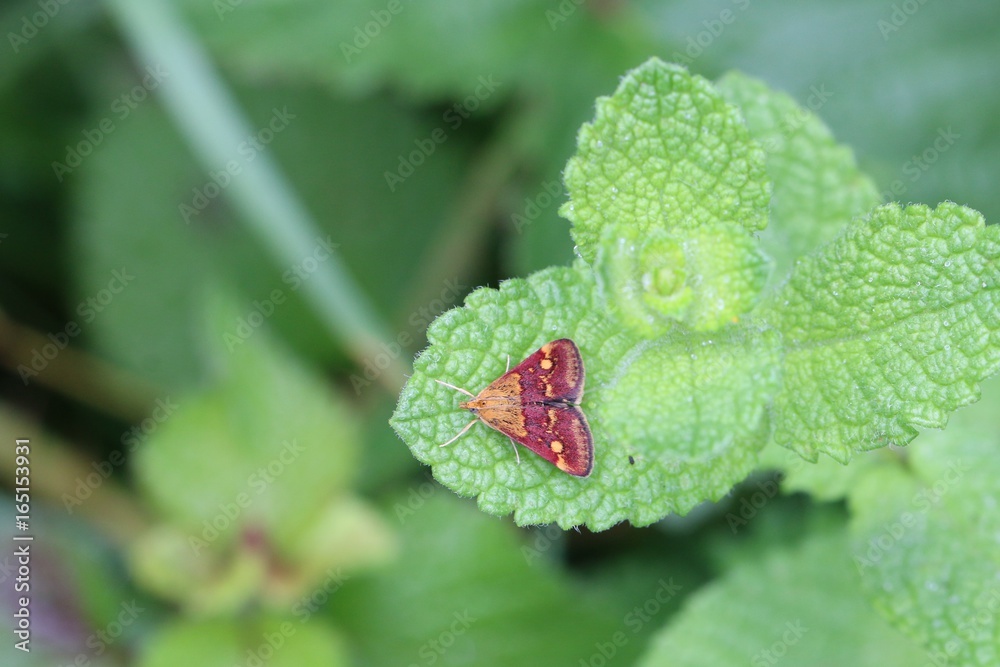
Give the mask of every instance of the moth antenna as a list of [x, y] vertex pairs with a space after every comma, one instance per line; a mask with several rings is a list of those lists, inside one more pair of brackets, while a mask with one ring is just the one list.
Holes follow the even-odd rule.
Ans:
[[507, 358], [506, 370], [505, 373], [510, 371], [510, 356], [508, 353]]
[[449, 440], [442, 444], [438, 447], [444, 447], [450, 444], [455, 441], [463, 435], [475, 424], [478, 419], [474, 419], [465, 426], [459, 433]]
[[456, 390], [469, 396], [476, 399], [476, 396], [467, 390], [448, 383], [435, 378], [435, 381], [439, 383], [452, 389]]
[[520, 462], [519, 455], [515, 442], [512, 439], [508, 438], [508, 439], [510, 443], [514, 449], [515, 452], [516, 462], [519, 466]]

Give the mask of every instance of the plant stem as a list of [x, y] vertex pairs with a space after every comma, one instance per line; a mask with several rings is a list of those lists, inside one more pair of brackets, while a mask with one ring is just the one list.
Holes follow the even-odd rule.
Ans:
[[35, 352], [53, 344], [49, 338], [29, 328], [17, 325], [0, 312], [0, 361], [18, 375], [26, 374], [26, 381], [49, 387], [77, 401], [127, 422], [136, 422], [144, 418], [161, 392], [141, 379], [95, 357], [68, 346], [51, 359], [46, 358], [47, 365], [39, 370], [31, 366]]
[[[136, 57], [148, 65], [159, 66], [168, 72], [158, 90], [166, 107], [204, 168], [212, 171], [221, 169], [233, 158], [239, 145], [255, 132], [205, 52], [169, 3], [162, 0], [107, 0], [110, 13], [117, 20]], [[312, 253], [321, 235], [314, 221], [268, 154], [260, 151], [252, 161], [244, 162], [239, 177], [234, 177], [224, 192], [280, 266], [293, 266]], [[334, 252], [303, 285], [303, 292], [323, 322], [360, 365], [380, 352], [380, 344], [389, 339], [386, 328], [339, 258]], [[396, 393], [405, 379], [406, 363], [393, 358], [389, 367], [377, 377], [387, 389]]]

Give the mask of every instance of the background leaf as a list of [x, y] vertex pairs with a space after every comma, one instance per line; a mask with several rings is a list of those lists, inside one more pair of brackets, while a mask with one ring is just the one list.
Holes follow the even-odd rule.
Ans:
[[[594, 642], [626, 631], [631, 641], [616, 650], [619, 660], [634, 660], [641, 648], [632, 625], [625, 625], [628, 612], [645, 598], [624, 601], [616, 588], [613, 594], [557, 571], [545, 553], [552, 543], [547, 539], [528, 542], [512, 530], [493, 521], [439, 487], [428, 485], [431, 490], [414, 500], [403, 496], [394, 499], [405, 542], [401, 558], [394, 567], [364, 577], [338, 595], [335, 617], [361, 639], [362, 665], [429, 663], [465, 666], [471, 659], [484, 664], [513, 664], [534, 665], [573, 664], [595, 652]], [[674, 574], [673, 599], [675, 604], [691, 585], [688, 573]], [[522, 628], [552, 625], [546, 633], [521, 633]], [[384, 624], [398, 629], [389, 636], [377, 629]], [[418, 605], [423, 612], [414, 618], [407, 611]], [[551, 625], [552, 616], [559, 615], [561, 622]], [[443, 563], [441, 554], [451, 554]]]
[[300, 620], [276, 618], [259, 618], [239, 624], [222, 620], [193, 623], [178, 623], [163, 629], [150, 643], [138, 664], [144, 667], [162, 667], [195, 660], [204, 665], [222, 665], [243, 662], [262, 661], [275, 666], [345, 665], [349, 663], [340, 640], [317, 624], [303, 625]]
[[852, 490], [850, 500], [855, 514], [852, 523], [853, 559], [868, 595], [876, 609], [895, 626], [919, 643], [933, 659], [961, 664], [991, 665], [1000, 651], [996, 610], [1000, 604], [1000, 586], [994, 536], [997, 531], [996, 500], [989, 480], [992, 475], [979, 473], [993, 465], [997, 442], [996, 380], [989, 382], [990, 398], [957, 413], [947, 431], [923, 433], [913, 445], [908, 465], [870, 471]]
[[[776, 264], [765, 287], [778, 290], [804, 252], [821, 252], [870, 208], [871, 183], [883, 203], [959, 202], [994, 222], [1000, 211], [996, 169], [1000, 4], [923, 3], [907, 14], [900, 2], [545, 2], [429, 3], [358, 0], [335, 4], [283, 1], [46, 3], [10, 0], [0, 12], [6, 51], [0, 66], [0, 434], [5, 443], [31, 437], [32, 653], [0, 647], [0, 664], [131, 665], [148, 661], [244, 664], [264, 629], [289, 618], [308, 640], [271, 657], [297, 664], [426, 664], [419, 650], [451, 625], [455, 608], [473, 607], [484, 616], [436, 662], [458, 661], [471, 644], [476, 664], [629, 664], [648, 651], [651, 632], [670, 633], [675, 645], [711, 637], [695, 660], [726, 650], [745, 628], [761, 627], [760, 642], [731, 651], [745, 665], [781, 638], [771, 635], [803, 603], [824, 615], [784, 657], [783, 664], [863, 664], [877, 653], [883, 664], [996, 661], [991, 596], [994, 476], [989, 465], [993, 420], [973, 406], [959, 410], [945, 432], [852, 455], [846, 466], [819, 452], [816, 464], [771, 441], [773, 397], [785, 381], [784, 330], [776, 331], [754, 312], [768, 255]], [[763, 149], [754, 170], [774, 185], [751, 209], [770, 226], [750, 234], [735, 220], [678, 261], [692, 228], [665, 239], [604, 224], [601, 233], [641, 241], [613, 268], [607, 253], [594, 265], [531, 275], [575, 260], [569, 223], [556, 212], [570, 197], [561, 177], [582, 124], [595, 121], [595, 97], [612, 94], [623, 75], [653, 57], [685, 66], [715, 104], [734, 104], [739, 145]], [[497, 507], [542, 521], [575, 499], [551, 493], [557, 472], [526, 452], [517, 469], [508, 443], [480, 425], [444, 451], [431, 448], [466, 423], [455, 392], [430, 393], [429, 373], [479, 389], [515, 357], [548, 340], [558, 316], [582, 340], [590, 375], [584, 408], [601, 437], [598, 470], [614, 473], [610, 505], [587, 509], [592, 515], [644, 517], [656, 525], [565, 532], [556, 523], [521, 530], [456, 498], [443, 469], [493, 479]], [[240, 485], [268, 449], [249, 446], [283, 431], [301, 433], [318, 457], [307, 471], [280, 475], [266, 492], [269, 505], [307, 513], [266, 531], [241, 524], [195, 555], [178, 520]], [[260, 128], [285, 105], [296, 116], [243, 175], [269, 164], [254, 193], [280, 190], [309, 228], [293, 253], [276, 252], [293, 215], [263, 215], [239, 177], [187, 225], [178, 210], [232, 158], [217, 140], [237, 127]], [[352, 309], [319, 315], [309, 295], [336, 264], [380, 343], [361, 353], [334, 333]], [[386, 424], [430, 321], [454, 307], [414, 376], [428, 442], [409, 435], [406, 448]], [[848, 504], [851, 528], [847, 578], [831, 560], [835, 544], [821, 499]], [[225, 342], [277, 288], [288, 298], [231, 353]], [[912, 504], [968, 453], [975, 463], [924, 513]], [[133, 598], [145, 611], [98, 654], [90, 638], [109, 630]], [[136, 278], [86, 321], [81, 310], [124, 268]], [[308, 264], [321, 279], [292, 290], [284, 274]], [[393, 191], [385, 178], [414, 156], [421, 164]], [[311, 238], [338, 245], [333, 263], [312, 257]], [[893, 542], [858, 577], [859, 561], [879, 539]], [[0, 586], [14, 584], [14, 555], [0, 553]], [[528, 494], [517, 482], [537, 476], [536, 506], [513, 507]], [[0, 484], [13, 492], [16, 461], [4, 455]], [[142, 86], [148, 67], [173, 73], [152, 91]], [[891, 528], [905, 510], [921, 516], [895, 540]], [[68, 175], [52, 169], [75, 150], [87, 155]], [[430, 155], [414, 152], [438, 128], [447, 134]], [[507, 292], [482, 291], [459, 309], [466, 293], [514, 278]], [[837, 419], [865, 408], [852, 399], [830, 407]], [[499, 85], [486, 99], [469, 99], [490, 75]], [[449, 120], [463, 105], [476, 106], [457, 128]], [[167, 398], [180, 407], [168, 420], [157, 421]], [[0, 595], [8, 633], [14, 600]], [[665, 604], [661, 580], [682, 586]], [[721, 589], [708, 614], [691, 611]], [[166, 498], [168, 481], [193, 499]], [[215, 119], [208, 136], [190, 131], [206, 119]], [[899, 640], [921, 653], [889, 653]], [[157, 467], [145, 470], [144, 453], [154, 448]], [[348, 442], [328, 423], [344, 418]], [[568, 293], [571, 308], [551, 305]]]
[[850, 664], [855, 665], [915, 664], [924, 657], [921, 651], [889, 627], [867, 606], [850, 563], [845, 529], [834, 520], [821, 528], [813, 525], [810, 536], [794, 547], [776, 550], [753, 561], [742, 562], [713, 584], [695, 594], [674, 621], [661, 631], [639, 664], [645, 667], [664, 665], [692, 666], [765, 665], [785, 660], [798, 665]]
[[768, 228], [761, 233], [761, 245], [775, 262], [773, 281], [783, 281], [796, 259], [830, 240], [856, 216], [863, 214], [881, 201], [875, 185], [857, 166], [851, 149], [836, 143], [830, 131], [813, 112], [822, 108], [833, 96], [833, 92], [823, 87], [812, 90], [804, 108], [789, 96], [771, 89], [763, 83], [738, 72], [730, 72], [717, 83], [718, 89], [728, 102], [738, 107], [746, 120], [750, 134], [767, 152], [766, 167], [774, 185]]

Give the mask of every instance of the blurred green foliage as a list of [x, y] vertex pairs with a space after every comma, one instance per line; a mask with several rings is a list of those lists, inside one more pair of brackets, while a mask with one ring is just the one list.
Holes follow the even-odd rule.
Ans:
[[[951, 459], [987, 460], [997, 430], [976, 431], [996, 411], [997, 383], [985, 384], [981, 406], [958, 413], [972, 425], [917, 439], [907, 450], [802, 470], [774, 460], [811, 499], [763, 492], [754, 478], [719, 502], [641, 530], [623, 526], [598, 534], [514, 528], [432, 483], [386, 423], [410, 358], [423, 347], [426, 326], [475, 287], [572, 260], [569, 226], [557, 213], [578, 128], [626, 71], [654, 55], [714, 80], [735, 68], [762, 79], [821, 116], [839, 142], [850, 146], [885, 201], [968, 204], [992, 222], [1000, 216], [996, 155], [1000, 154], [1000, 8], [995, 3], [843, 2], [484, 2], [220, 0], [169, 4], [181, 32], [139, 30], [143, 12], [162, 3], [11, 1], [0, 10], [5, 45], [0, 60], [0, 347], [5, 365], [0, 430], [6, 452], [17, 437], [32, 440], [32, 653], [15, 650], [11, 632], [0, 646], [2, 664], [383, 665], [746, 664], [781, 642], [787, 622], [814, 617], [784, 664], [825, 665], [838, 647], [845, 662], [996, 664], [995, 599], [974, 590], [996, 570], [988, 539], [996, 476], [968, 474], [898, 539], [890, 531], [918, 490], [940, 481]], [[305, 251], [291, 259], [246, 221], [247, 197], [228, 161], [247, 171], [269, 164], [311, 222]], [[335, 264], [345, 269], [385, 336], [380, 352], [363, 354], [330, 325], [308, 288]], [[200, 62], [232, 96], [255, 137], [211, 161], [186, 117], [215, 117], [214, 99], [173, 94]], [[0, 551], [0, 600], [14, 608], [13, 548]], [[871, 568], [856, 567], [867, 555], [886, 529], [892, 544]], [[197, 553], [191, 544], [207, 520], [220, 534]], [[302, 456], [282, 464], [284, 442], [298, 439]], [[4, 455], [2, 484], [13, 488], [13, 458]], [[781, 244], [765, 237], [766, 250], [784, 262]], [[172, 56], [152, 63], [145, 46]], [[14, 530], [8, 501], [3, 535]], [[400, 184], [385, 176], [413, 168]]]

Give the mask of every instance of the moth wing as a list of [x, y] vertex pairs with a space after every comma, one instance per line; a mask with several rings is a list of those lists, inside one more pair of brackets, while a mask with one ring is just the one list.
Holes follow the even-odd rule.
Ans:
[[536, 426], [520, 433], [510, 433], [500, 428], [496, 428], [512, 439], [553, 464], [561, 470], [575, 476], [586, 477], [592, 472], [594, 456], [593, 438], [583, 411], [575, 406], [555, 406], [535, 403], [524, 406], [525, 421]]
[[579, 403], [583, 395], [585, 375], [582, 358], [578, 348], [571, 339], [558, 339], [545, 344], [495, 382], [499, 382], [509, 375], [515, 375], [520, 379], [522, 401], [533, 403], [550, 403], [554, 402]]
[[592, 434], [582, 410], [573, 404], [583, 399], [584, 371], [581, 355], [575, 343], [567, 338], [547, 343], [488, 386], [474, 399], [462, 405], [475, 409], [483, 422], [552, 463], [561, 470], [575, 476], [586, 477], [592, 472], [594, 453]]

